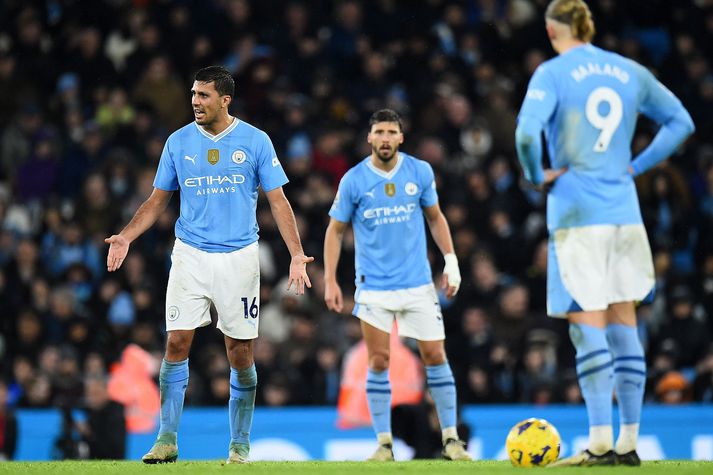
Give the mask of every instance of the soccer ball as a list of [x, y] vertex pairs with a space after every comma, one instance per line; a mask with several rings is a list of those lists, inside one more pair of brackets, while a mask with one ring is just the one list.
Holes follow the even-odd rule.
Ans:
[[556, 428], [545, 419], [530, 418], [516, 424], [510, 431], [506, 440], [506, 449], [513, 465], [517, 467], [533, 467], [544, 466], [556, 461], [560, 453], [560, 436]]

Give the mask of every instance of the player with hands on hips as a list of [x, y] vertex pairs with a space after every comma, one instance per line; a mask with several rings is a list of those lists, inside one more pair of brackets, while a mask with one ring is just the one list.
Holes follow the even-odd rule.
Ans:
[[[637, 444], [646, 376], [646, 362], [637, 331], [636, 303], [652, 300], [655, 284], [653, 260], [639, 205], [634, 179], [669, 156], [694, 130], [692, 119], [679, 100], [645, 68], [632, 60], [594, 46], [591, 42], [595, 32], [591, 13], [584, 0], [554, 0], [549, 3], [545, 15], [547, 35], [558, 56], [541, 64], [532, 76], [518, 118], [516, 141], [518, 157], [527, 180], [547, 190], [547, 223], [549, 234], [547, 281], [547, 307], [549, 316], [569, 319], [569, 334], [576, 351], [576, 370], [589, 418], [588, 449], [554, 463], [559, 466], [584, 465], [640, 465]], [[631, 143], [639, 113], [661, 125], [650, 145], [632, 159]], [[612, 424], [612, 392], [616, 394], [620, 418], [620, 432], [614, 444]], [[544, 130], [552, 169], [543, 169], [541, 136]]]

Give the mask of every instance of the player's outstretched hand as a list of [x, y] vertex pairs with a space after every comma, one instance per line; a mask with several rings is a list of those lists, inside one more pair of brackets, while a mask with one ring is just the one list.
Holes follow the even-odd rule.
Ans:
[[113, 235], [105, 239], [105, 243], [110, 245], [107, 257], [107, 271], [112, 272], [120, 268], [128, 252], [130, 243], [124, 236], [118, 235]]
[[290, 290], [294, 283], [294, 291], [296, 295], [300, 295], [304, 294], [305, 285], [309, 288], [311, 288], [311, 282], [306, 271], [306, 264], [314, 261], [314, 257], [310, 257], [303, 255], [296, 255], [292, 257], [289, 270], [289, 280], [287, 290]]
[[343, 297], [341, 289], [336, 281], [325, 280], [325, 294], [324, 298], [328, 309], [337, 313], [341, 313], [343, 306]]

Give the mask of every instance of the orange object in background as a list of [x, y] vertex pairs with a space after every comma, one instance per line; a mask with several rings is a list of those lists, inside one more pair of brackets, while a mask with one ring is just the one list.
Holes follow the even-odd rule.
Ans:
[[[372, 425], [366, 397], [366, 384], [368, 364], [368, 356], [366, 343], [362, 340], [346, 353], [343, 365], [339, 396], [337, 404], [337, 427], [345, 429]], [[424, 382], [423, 367], [420, 359], [408, 348], [403, 344], [394, 326], [390, 339], [390, 352], [389, 379], [391, 383], [392, 395], [391, 407], [402, 404], [417, 404], [421, 402], [423, 396]]]
[[112, 400], [122, 403], [125, 407], [126, 428], [128, 433], [143, 433], [155, 431], [158, 416], [160, 411], [160, 400], [159, 389], [153, 378], [160, 366], [155, 357], [137, 345], [131, 343], [123, 350], [120, 362], [111, 373], [108, 385], [109, 396]]

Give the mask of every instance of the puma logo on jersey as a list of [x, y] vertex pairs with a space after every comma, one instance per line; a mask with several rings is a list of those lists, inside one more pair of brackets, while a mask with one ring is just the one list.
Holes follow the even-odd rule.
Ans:
[[186, 155], [184, 156], [184, 160], [186, 160], [191, 161], [195, 166], [195, 160], [197, 156], [198, 155], [194, 155], [193, 157]]

